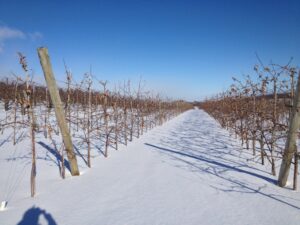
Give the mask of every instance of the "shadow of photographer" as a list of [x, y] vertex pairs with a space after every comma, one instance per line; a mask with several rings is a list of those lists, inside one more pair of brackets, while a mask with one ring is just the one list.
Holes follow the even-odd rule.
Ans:
[[25, 212], [22, 219], [17, 225], [38, 225], [40, 224], [39, 221], [40, 216], [42, 215], [49, 225], [57, 225], [57, 224], [51, 214], [44, 210], [38, 207], [33, 206]]

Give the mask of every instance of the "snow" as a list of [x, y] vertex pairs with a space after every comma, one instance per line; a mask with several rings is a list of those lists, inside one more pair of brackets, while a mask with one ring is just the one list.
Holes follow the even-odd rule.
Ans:
[[[140, 139], [136, 139], [126, 147], [121, 145], [118, 151], [111, 149], [109, 158], [105, 158], [97, 152], [93, 152], [92, 168], [88, 169], [82, 160], [78, 157], [81, 173], [80, 177], [71, 177], [69, 174], [65, 180], [60, 179], [56, 158], [52, 155], [41, 145], [37, 144], [38, 159], [37, 164], [37, 196], [31, 199], [29, 182], [30, 174], [30, 140], [25, 140], [14, 147], [10, 141], [4, 141], [3, 136], [9, 136], [7, 132], [0, 138], [0, 201], [8, 200], [7, 209], [0, 212], [0, 224], [6, 225], [21, 224], [81, 225], [86, 224], [105, 225], [109, 224], [120, 225], [135, 225], [218, 224], [286, 224], [291, 225], [300, 223], [300, 196], [299, 192], [276, 186], [276, 178], [269, 174], [269, 170], [253, 161], [251, 151], [243, 150], [240, 143], [203, 111], [198, 109], [194, 109], [184, 113], [161, 126], [157, 127], [143, 135]], [[37, 142], [44, 138], [40, 135]]]

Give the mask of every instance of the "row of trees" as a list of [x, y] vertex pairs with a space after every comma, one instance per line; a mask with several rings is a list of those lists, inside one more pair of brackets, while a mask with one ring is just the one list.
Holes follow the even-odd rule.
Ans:
[[[293, 103], [295, 100], [295, 89], [297, 78], [297, 69], [289, 65], [281, 66], [273, 63], [266, 66], [261, 63], [253, 68], [256, 74], [254, 79], [248, 75], [243, 80], [239, 80], [233, 77], [233, 83], [228, 90], [221, 93], [210, 99], [208, 99], [201, 103], [201, 107], [212, 116], [225, 128], [229, 130], [241, 139], [241, 143], [247, 150], [251, 150], [254, 158], [259, 160], [263, 166], [267, 161], [271, 166], [271, 171], [272, 175], [276, 176], [276, 168], [284, 153], [288, 130], [292, 116]], [[294, 174], [294, 189], [296, 189], [297, 181], [297, 177], [298, 153], [295, 151], [293, 164], [295, 165]]]
[[[85, 74], [83, 80], [78, 84], [74, 83], [70, 70], [66, 67], [66, 80], [63, 88], [56, 89], [59, 91], [58, 99], [53, 98], [52, 87], [47, 79], [47, 86], [38, 84], [33, 81], [28, 71], [26, 57], [19, 53], [20, 63], [24, 72], [24, 76], [17, 76], [13, 79], [7, 79], [0, 82], [0, 100], [4, 103], [5, 117], [0, 120], [0, 130], [9, 129], [12, 133], [12, 140], [14, 144], [19, 144], [18, 134], [22, 130], [30, 129], [29, 135], [32, 145], [32, 150], [31, 195], [34, 196], [35, 192], [36, 157], [36, 134], [41, 134], [50, 141], [55, 152], [60, 158], [60, 173], [63, 178], [65, 177], [65, 153], [66, 151], [71, 168], [72, 175], [79, 175], [76, 158], [73, 147], [78, 148], [76, 152], [82, 156], [88, 167], [92, 167], [92, 156], [91, 151], [96, 149], [101, 152], [106, 157], [108, 157], [110, 148], [118, 150], [120, 144], [127, 145], [134, 137], [138, 138], [144, 133], [156, 126], [161, 125], [168, 120], [173, 117], [192, 107], [192, 105], [183, 101], [172, 101], [167, 99], [163, 99], [158, 95], [145, 91], [142, 86], [141, 82], [134, 91], [130, 82], [125, 82], [117, 87], [112, 91], [108, 89], [106, 81], [99, 81], [89, 72]], [[68, 147], [69, 144], [65, 141], [66, 136], [72, 137], [73, 141], [72, 146]], [[58, 107], [62, 110], [64, 115], [59, 114]], [[42, 64], [46, 78], [45, 65]], [[64, 123], [64, 119], [67, 131], [63, 129]], [[64, 117], [62, 121], [60, 117]]]

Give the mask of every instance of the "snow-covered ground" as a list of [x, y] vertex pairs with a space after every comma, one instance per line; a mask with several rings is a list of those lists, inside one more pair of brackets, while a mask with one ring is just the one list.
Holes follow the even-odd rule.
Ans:
[[64, 181], [60, 178], [56, 159], [50, 149], [41, 144], [37, 144], [39, 158], [37, 162], [37, 194], [35, 198], [30, 197], [29, 181], [30, 173], [30, 141], [24, 141], [14, 147], [11, 142], [0, 139], [0, 201], [8, 199], [8, 206], [6, 210], [0, 212], [0, 225], [22, 224], [79, 225], [139, 225], [226, 224], [231, 225], [274, 224], [287, 225], [300, 224], [300, 193], [293, 191], [288, 188], [280, 188], [275, 184], [276, 178], [271, 176], [266, 168], [252, 161], [251, 151], [242, 150], [240, 144], [224, 130], [209, 116], [201, 110], [195, 109], [184, 113], [160, 127], [156, 128], [130, 143], [127, 147], [123, 146], [117, 151], [111, 150], [110, 157], [106, 159], [95, 151], [91, 169], [87, 168], [82, 159], [78, 157], [82, 174], [78, 177], [67, 177]]

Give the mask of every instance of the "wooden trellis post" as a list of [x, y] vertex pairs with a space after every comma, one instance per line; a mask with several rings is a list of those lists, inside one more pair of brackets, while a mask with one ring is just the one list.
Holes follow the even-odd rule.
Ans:
[[291, 163], [295, 153], [297, 150], [296, 142], [297, 136], [298, 131], [300, 123], [300, 72], [299, 72], [295, 98], [294, 97], [293, 107], [290, 119], [289, 126], [288, 134], [285, 146], [285, 148], [281, 165], [279, 174], [278, 183], [279, 187], [284, 187], [286, 184], [289, 174]]
[[70, 165], [71, 172], [72, 176], [76, 176], [80, 174], [79, 171], [77, 163], [76, 155], [75, 155], [71, 138], [65, 118], [64, 112], [62, 106], [62, 104], [59, 93], [54, 76], [47, 48], [41, 47], [42, 48], [38, 48], [38, 53], [40, 61], [44, 74], [44, 75], [50, 95], [52, 102], [54, 106], [56, 117], [62, 136], [67, 155]]

